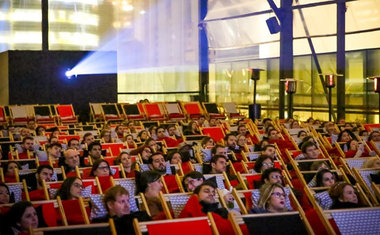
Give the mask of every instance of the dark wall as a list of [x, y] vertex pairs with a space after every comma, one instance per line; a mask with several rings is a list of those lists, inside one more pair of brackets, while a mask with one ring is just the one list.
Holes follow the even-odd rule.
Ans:
[[[76, 114], [79, 114], [82, 121], [88, 120], [89, 108], [89, 102], [117, 102], [117, 74], [95, 75], [80, 75], [69, 80], [65, 75], [66, 70], [72, 68], [88, 54], [88, 51], [50, 51], [46, 52], [38, 51], [9, 51], [9, 104], [73, 104]], [[115, 61], [116, 65], [116, 52], [111, 52]]]

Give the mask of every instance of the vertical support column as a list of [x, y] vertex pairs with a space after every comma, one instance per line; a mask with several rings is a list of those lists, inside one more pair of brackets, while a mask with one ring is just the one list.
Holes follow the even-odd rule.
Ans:
[[293, 0], [281, 0], [281, 15], [280, 20], [281, 24], [280, 45], [280, 70], [279, 93], [279, 118], [284, 120], [285, 116], [285, 83], [280, 80], [287, 78], [293, 78], [293, 13], [292, 6]]
[[342, 74], [342, 76], [337, 79], [337, 116], [338, 120], [341, 118], [345, 118], [345, 66], [346, 68], [345, 59], [345, 20], [346, 4], [346, 0], [338, 0], [337, 3], [337, 59], [336, 57], [337, 63], [337, 74]]
[[[199, 91], [200, 101], [208, 101], [208, 94], [209, 74], [209, 67], [208, 48], [208, 44], [206, 32], [206, 29], [200, 25], [199, 28], [199, 83]], [[203, 21], [207, 14], [207, 8], [208, 0], [199, 0], [199, 22]]]
[[42, 20], [42, 50], [44, 51], [48, 51], [49, 49], [49, 35], [48, 37], [49, 32], [48, 15], [48, 0], [42, 0], [41, 2]]

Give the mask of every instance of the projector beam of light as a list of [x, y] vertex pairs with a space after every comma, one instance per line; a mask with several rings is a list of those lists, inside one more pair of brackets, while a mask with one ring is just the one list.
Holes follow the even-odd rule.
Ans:
[[66, 72], [66, 76], [79, 75], [104, 74], [117, 74], [117, 61], [116, 52], [112, 51], [97, 51], [91, 53], [84, 58], [73, 68]]

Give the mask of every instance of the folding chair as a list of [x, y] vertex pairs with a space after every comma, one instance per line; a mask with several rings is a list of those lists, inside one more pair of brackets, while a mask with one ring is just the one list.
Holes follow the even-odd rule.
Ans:
[[174, 218], [178, 218], [179, 215], [185, 206], [189, 199], [191, 195], [191, 193], [172, 193], [168, 194], [161, 194], [164, 196], [159, 199], [165, 199], [160, 202], [163, 204], [168, 204], [168, 208], [169, 206], [172, 210], [174, 215]]
[[211, 118], [220, 119], [225, 119], [225, 115], [220, 112], [216, 103], [207, 103], [203, 102], [202, 105], [204, 108], [209, 119]]
[[214, 221], [212, 217], [211, 213], [208, 213], [207, 217], [200, 217], [181, 219], [166, 220], [146, 222], [140, 222], [136, 219], [134, 219], [134, 227], [136, 235], [141, 235], [147, 233], [151, 235], [157, 235], [161, 234], [170, 235], [175, 235], [179, 234], [184, 235], [200, 234], [205, 235], [219, 234]]
[[137, 104], [123, 104], [122, 107], [124, 114], [128, 120], [145, 120], [145, 116], [143, 114], [140, 110]]
[[26, 125], [29, 119], [34, 119], [34, 115], [28, 110], [28, 106], [24, 105], [20, 106], [16, 105], [17, 106], [9, 106], [10, 114], [10, 119], [13, 125]]
[[213, 138], [215, 142], [223, 141], [225, 134], [222, 128], [220, 127], [203, 127], [205, 128], [200, 128], [202, 136], [203, 135], [207, 135]]
[[165, 114], [163, 110], [163, 109], [159, 103], [145, 103], [144, 102], [143, 107], [148, 119], [151, 120], [166, 120]]
[[0, 106], [0, 124], [7, 124], [8, 120], [7, 122], [7, 117], [4, 106]]
[[97, 121], [104, 121], [105, 119], [102, 107], [102, 103], [89, 103], [90, 107], [90, 112], [92, 120], [96, 122]]
[[164, 104], [164, 108], [165, 108], [168, 119], [173, 120], [181, 120], [185, 119], [185, 115], [184, 115], [182, 110], [177, 102], [173, 103], [166, 103]]
[[64, 226], [70, 225], [85, 224], [90, 224], [89, 217], [90, 211], [89, 207], [86, 207], [84, 203], [83, 198], [80, 197], [78, 200], [61, 200], [59, 196], [57, 198], [57, 202], [60, 209], [63, 215], [62, 221]]
[[52, 113], [51, 110], [50, 105], [35, 105], [34, 107], [33, 105], [36, 122], [38, 123], [42, 123], [40, 124], [47, 123], [55, 123], [55, 118]]
[[379, 201], [377, 199], [375, 195], [375, 193], [371, 186], [371, 174], [377, 174], [380, 170], [378, 169], [359, 169], [353, 168], [352, 170], [354, 174], [355, 178], [371, 200], [375, 205], [379, 205]]
[[31, 229], [30, 232], [31, 235], [38, 234], [45, 234], [64, 235], [68, 234], [73, 235], [94, 234], [115, 235], [117, 235], [115, 226], [112, 218], [111, 220], [110, 218], [109, 223], [96, 223], [89, 225], [77, 225], [63, 226], [53, 227], [41, 228]]
[[103, 104], [101, 105], [104, 115], [105, 120], [106, 122], [113, 121], [122, 121], [123, 119], [119, 112], [117, 107], [115, 103], [111, 104]]
[[103, 143], [102, 145], [102, 149], [110, 149], [111, 153], [112, 154], [110, 155], [115, 157], [119, 155], [121, 151], [121, 149], [124, 149], [125, 147], [123, 143]]
[[241, 119], [245, 118], [245, 116], [240, 114], [236, 107], [236, 104], [231, 102], [227, 103], [223, 103], [223, 106], [225, 111], [230, 119]]
[[183, 108], [185, 112], [189, 119], [198, 119], [202, 114], [203, 116], [203, 111], [201, 107], [199, 102], [185, 102], [183, 103], [182, 104]]
[[78, 123], [78, 116], [76, 116], [72, 105], [70, 104], [66, 105], [55, 105], [55, 107], [58, 118], [60, 124], [69, 124]]

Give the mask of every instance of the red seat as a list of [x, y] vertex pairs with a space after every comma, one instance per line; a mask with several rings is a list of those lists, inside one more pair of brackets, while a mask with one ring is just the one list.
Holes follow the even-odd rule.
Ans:
[[180, 192], [180, 190], [176, 180], [176, 176], [174, 175], [165, 175], [164, 178], [166, 185], [167, 185], [168, 193], [175, 193]]
[[147, 103], [143, 105], [145, 112], [148, 118], [148, 119], [153, 120], [164, 120], [166, 119], [158, 103]]
[[222, 141], [224, 137], [225, 136], [223, 131], [221, 127], [204, 127], [206, 128], [201, 128], [201, 131], [203, 135], [207, 135], [213, 138], [214, 141], [217, 142]]
[[111, 152], [111, 156], [117, 156], [119, 155], [121, 151], [120, 149], [124, 149], [125, 147], [123, 143], [103, 143], [102, 145], [102, 149], [109, 149], [110, 147]]
[[203, 113], [200, 106], [199, 102], [190, 102], [188, 103], [184, 103], [183, 105], [187, 115], [192, 119], [198, 119], [202, 114]]
[[249, 188], [250, 189], [255, 189], [255, 186], [254, 182], [257, 181], [261, 181], [261, 174], [257, 174], [255, 175], [247, 175], [246, 178]]
[[59, 118], [60, 122], [61, 123], [63, 124], [78, 123], [78, 117], [76, 116], [74, 111], [72, 105], [56, 105], [56, 112]]

